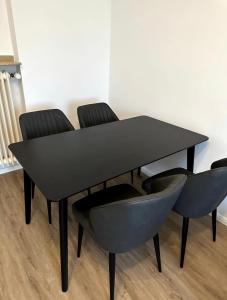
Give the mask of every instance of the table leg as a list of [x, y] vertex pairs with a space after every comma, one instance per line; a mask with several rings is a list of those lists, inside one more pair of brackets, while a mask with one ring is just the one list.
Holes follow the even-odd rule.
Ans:
[[140, 176], [141, 176], [141, 167], [139, 167], [137, 171], [137, 175]]
[[25, 218], [26, 224], [30, 224], [31, 220], [31, 180], [29, 176], [24, 169], [24, 193], [25, 211]]
[[65, 292], [68, 290], [68, 219], [68, 199], [62, 199], [59, 203], [59, 218], [60, 238], [60, 249], [61, 269], [61, 273], [62, 291]]
[[195, 150], [195, 146], [188, 148], [187, 151], [187, 170], [191, 171], [192, 173], [194, 169], [194, 162]]

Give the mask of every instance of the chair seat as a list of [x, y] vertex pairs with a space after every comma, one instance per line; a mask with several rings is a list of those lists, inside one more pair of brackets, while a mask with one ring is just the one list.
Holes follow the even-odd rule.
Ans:
[[212, 169], [214, 169], [222, 167], [227, 167], [227, 158], [225, 158], [220, 160], [219, 160], [212, 163], [211, 168]]
[[72, 210], [77, 219], [81, 224], [82, 226], [87, 228], [90, 227], [88, 222], [89, 212], [92, 208], [121, 200], [124, 200], [129, 199], [135, 197], [141, 196], [141, 193], [140, 193], [132, 186], [128, 184], [121, 184], [119, 185], [113, 186], [100, 191], [94, 193], [81, 199], [73, 204], [72, 206]]
[[155, 175], [147, 179], [142, 183], [142, 187], [146, 192], [150, 194], [151, 193], [156, 192], [156, 186], [152, 187], [152, 183], [154, 182], [154, 179], [171, 176], [174, 175], [182, 174], [188, 176], [192, 175], [193, 173], [186, 169], [182, 168], [173, 168], [175, 169], [168, 170], [161, 173]]

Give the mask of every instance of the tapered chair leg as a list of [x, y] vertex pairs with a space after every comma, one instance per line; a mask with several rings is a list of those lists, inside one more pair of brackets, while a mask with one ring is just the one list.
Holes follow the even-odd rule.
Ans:
[[107, 188], [107, 184], [106, 180], [103, 184], [103, 189], [105, 190]]
[[180, 267], [183, 268], [184, 262], [185, 253], [187, 240], [188, 230], [189, 222], [189, 218], [183, 217], [182, 235], [181, 248], [181, 254], [180, 263]]
[[47, 199], [47, 204], [48, 214], [48, 218], [49, 224], [52, 224], [52, 220], [51, 205], [51, 201]]
[[213, 239], [214, 243], [216, 240], [216, 227], [217, 213], [217, 209], [215, 209], [212, 213], [212, 225]]
[[110, 300], [114, 300], [114, 296], [115, 282], [115, 269], [116, 259], [116, 255], [113, 253], [109, 253], [109, 276], [110, 292]]
[[77, 252], [77, 256], [79, 259], [81, 252], [82, 240], [83, 236], [83, 232], [84, 230], [80, 223], [79, 222], [78, 229], [78, 245]]
[[31, 186], [32, 190], [32, 199], [34, 199], [35, 187], [35, 183], [32, 181], [31, 180], [32, 184], [32, 188]]
[[91, 188], [89, 188], [87, 189], [88, 195], [88, 196], [91, 195]]
[[134, 181], [134, 174], [132, 170], [131, 172], [131, 182], [133, 185]]
[[160, 249], [159, 240], [159, 236], [157, 233], [153, 238], [153, 239], [155, 250], [157, 262], [159, 272], [162, 272], [161, 263]]

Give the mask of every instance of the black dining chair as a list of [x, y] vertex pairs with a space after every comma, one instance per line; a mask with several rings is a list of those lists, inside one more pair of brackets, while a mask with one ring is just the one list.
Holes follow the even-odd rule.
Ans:
[[80, 257], [83, 233], [84, 229], [90, 232], [93, 237], [98, 243], [103, 248], [109, 253], [109, 271], [110, 293], [110, 299], [114, 300], [115, 270], [116, 254], [127, 252], [153, 238], [158, 268], [161, 273], [161, 261], [159, 243], [159, 237], [158, 233], [161, 226], [174, 205], [186, 181], [186, 176], [182, 175], [177, 175], [164, 178], [158, 179], [153, 183], [154, 193], [149, 195], [141, 195], [133, 186], [126, 184], [116, 185], [92, 194], [74, 203], [72, 207], [76, 219], [79, 223], [78, 234], [78, 245], [77, 256]]
[[212, 169], [214, 169], [222, 167], [227, 167], [227, 158], [223, 158], [223, 159], [218, 160], [212, 163], [211, 168]]
[[[25, 113], [19, 116], [19, 121], [23, 140], [27, 140], [31, 139], [50, 135], [74, 130], [73, 126], [65, 115], [61, 110], [57, 109], [47, 109], [49, 110], [44, 110]], [[51, 201], [47, 200], [48, 214], [49, 224], [51, 224]], [[32, 198], [34, 198], [35, 184], [32, 180]]]
[[153, 181], [164, 176], [169, 176], [175, 174], [183, 174], [187, 175], [187, 181], [183, 189], [181, 194], [176, 203], [173, 210], [183, 217], [182, 235], [181, 248], [180, 267], [183, 268], [188, 233], [189, 221], [192, 218], [199, 218], [212, 213], [212, 225], [213, 241], [216, 241], [216, 228], [217, 208], [224, 199], [227, 194], [227, 164], [225, 159], [225, 164], [223, 164], [219, 161], [212, 164], [212, 169], [208, 171], [196, 174], [182, 168], [178, 168], [166, 171], [149, 178], [144, 181], [142, 187], [148, 194], [153, 192]]
[[[93, 103], [95, 104], [91, 104], [80, 106], [77, 109], [77, 113], [80, 126], [80, 128], [83, 128], [90, 127], [107, 123], [118, 121], [119, 119], [117, 116], [109, 106], [108, 104], [104, 103]], [[133, 184], [133, 171], [131, 171], [131, 181]], [[140, 167], [138, 170], [138, 175], [140, 175]], [[104, 188], [106, 188], [106, 182], [104, 182]]]

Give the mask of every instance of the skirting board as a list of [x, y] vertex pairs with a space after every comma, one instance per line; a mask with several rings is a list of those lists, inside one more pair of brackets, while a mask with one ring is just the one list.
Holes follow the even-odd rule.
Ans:
[[219, 213], [217, 213], [217, 219], [218, 221], [226, 226], [227, 226], [227, 217], [224, 216]]
[[17, 170], [21, 169], [22, 168], [21, 165], [18, 164], [14, 166], [11, 166], [0, 169], [0, 175], [3, 174]]
[[[227, 217], [224, 216], [218, 212], [217, 215], [217, 220], [224, 225], [227, 226]], [[142, 168], [141, 171], [143, 173], [147, 176], [150, 177], [154, 175], [151, 170], [147, 167], [146, 166]]]

